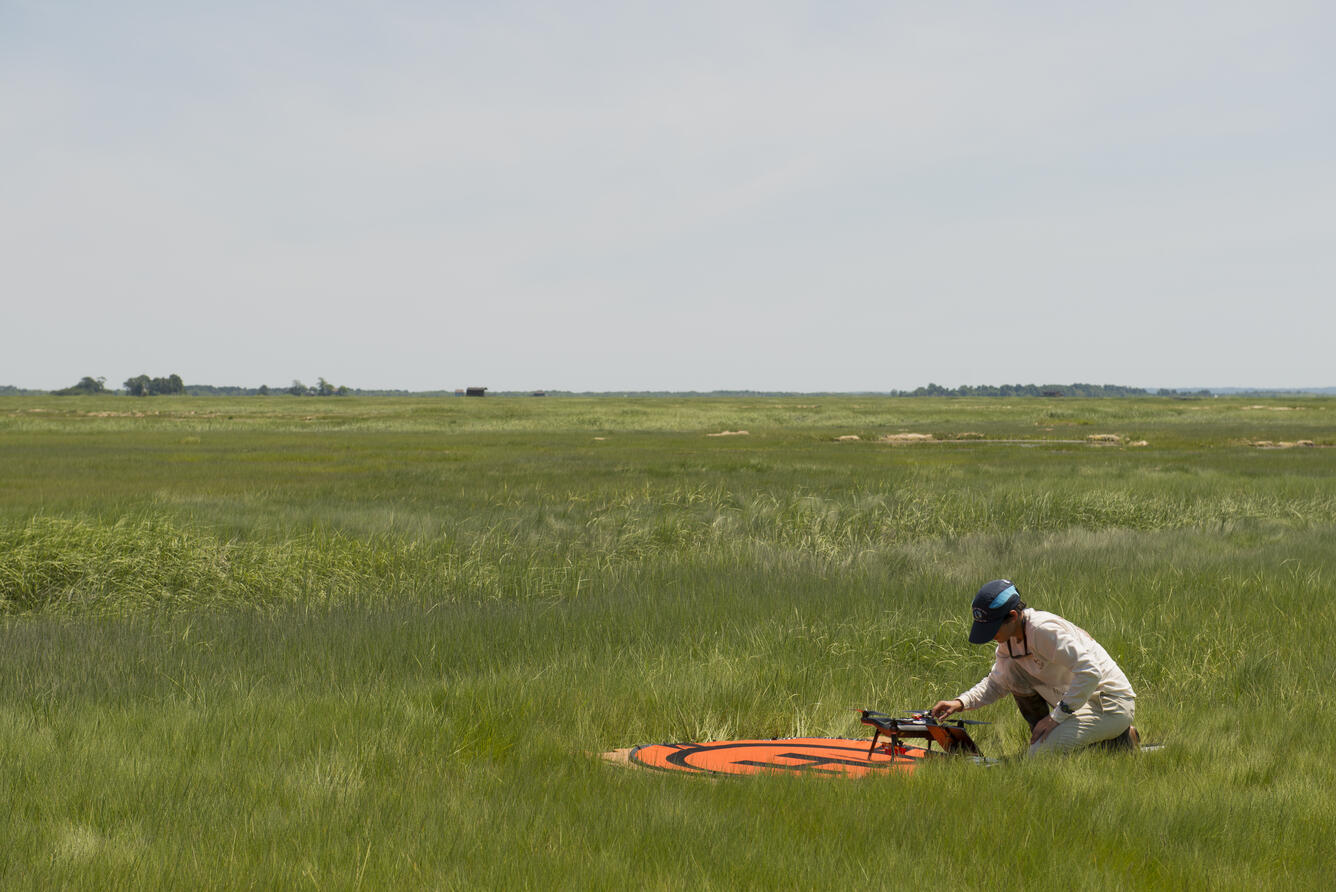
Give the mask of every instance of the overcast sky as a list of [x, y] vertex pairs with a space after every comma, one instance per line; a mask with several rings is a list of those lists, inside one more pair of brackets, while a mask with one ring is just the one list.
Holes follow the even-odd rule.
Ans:
[[187, 383], [287, 386], [295, 377], [365, 388], [886, 390], [926, 385], [1095, 382], [1145, 386], [1333, 386], [1336, 178], [1336, 7], [1322, 2], [939, 3], [749, 2], [250, 2], [0, 0], [0, 384], [56, 389], [88, 376], [181, 375]]

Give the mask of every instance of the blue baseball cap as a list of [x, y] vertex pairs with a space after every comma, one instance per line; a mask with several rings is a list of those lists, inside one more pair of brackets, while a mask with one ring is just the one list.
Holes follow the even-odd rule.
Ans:
[[1021, 600], [1017, 587], [1008, 579], [997, 579], [987, 583], [979, 589], [973, 600], [972, 611], [974, 622], [969, 634], [969, 643], [982, 644], [991, 641], [1012, 610], [1018, 609]]

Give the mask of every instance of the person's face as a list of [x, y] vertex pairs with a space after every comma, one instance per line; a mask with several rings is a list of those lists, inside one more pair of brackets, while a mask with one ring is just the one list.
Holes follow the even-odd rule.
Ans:
[[1019, 612], [1014, 610], [1008, 614], [1008, 618], [1003, 622], [994, 636], [993, 640], [999, 643], [1003, 642], [1010, 638], [1016, 637], [1019, 631], [1021, 620]]

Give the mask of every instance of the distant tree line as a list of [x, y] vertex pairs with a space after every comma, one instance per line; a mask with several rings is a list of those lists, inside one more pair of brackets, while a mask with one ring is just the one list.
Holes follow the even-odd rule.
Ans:
[[70, 387], [51, 392], [59, 396], [84, 395], [110, 393], [105, 386], [105, 377], [97, 377], [85, 376], [76, 384]]
[[[1065, 385], [1045, 384], [965, 385], [953, 389], [931, 383], [913, 390], [842, 392], [727, 390], [706, 391], [578, 391], [547, 390], [540, 392], [552, 396], [613, 396], [636, 397], [841, 396], [954, 397], [1134, 397], [1156, 396], [1180, 398], [1200, 398], [1214, 395], [1210, 389], [1189, 390], [1159, 389], [1153, 392], [1148, 389], [1106, 384], [1073, 383]], [[463, 392], [443, 390], [421, 391], [373, 389], [364, 390], [333, 384], [321, 377], [310, 387], [295, 378], [287, 388], [260, 385], [257, 389], [238, 386], [185, 385], [179, 375], [172, 374], [163, 379], [139, 375], [124, 381], [124, 393], [133, 396], [180, 394], [196, 396], [267, 396], [273, 394], [300, 396], [389, 396], [422, 397], [453, 396]], [[106, 389], [105, 378], [85, 376], [74, 386], [50, 392], [56, 395], [112, 394], [118, 392]], [[10, 386], [0, 386], [0, 394], [20, 395], [43, 393]], [[533, 396], [538, 391], [492, 391], [492, 396]], [[1330, 389], [1275, 392], [1288, 394], [1335, 392]], [[1233, 394], [1270, 392], [1237, 389], [1228, 391]]]
[[[285, 392], [295, 396], [347, 396], [352, 391], [346, 386], [335, 386], [320, 376], [316, 385], [310, 386], [305, 385], [299, 380], [295, 379]], [[260, 389], [260, 395], [267, 395], [269, 391], [266, 385], [262, 385]]]
[[263, 384], [256, 388], [249, 388], [237, 386], [192, 385], [186, 388], [187, 394], [201, 396], [265, 396], [281, 394], [297, 396], [346, 396], [359, 392], [342, 385], [336, 386], [320, 376], [315, 385], [309, 386], [295, 378], [289, 386], [272, 388], [268, 384]]
[[[124, 393], [133, 396], [141, 396], [185, 394], [185, 386], [179, 375], [174, 373], [164, 378], [160, 377], [151, 378], [143, 374], [127, 379], [124, 383]], [[79, 382], [70, 387], [52, 391], [52, 395], [65, 396], [114, 394], [105, 385], [105, 377], [84, 376]]]
[[[165, 377], [153, 377], [143, 374], [127, 379], [123, 384], [123, 394], [138, 397], [162, 395], [221, 396], [266, 396], [272, 394], [285, 394], [299, 396], [346, 396], [357, 392], [346, 386], [332, 384], [323, 377], [318, 378], [317, 384], [309, 386], [295, 379], [290, 386], [271, 389], [267, 384], [252, 388], [234, 386], [186, 385], [178, 374], [173, 373]], [[119, 392], [106, 388], [105, 377], [84, 376], [76, 385], [49, 392], [62, 396], [112, 394]], [[44, 391], [25, 391], [12, 386], [0, 386], [0, 394], [38, 394]]]
[[966, 385], [956, 388], [947, 388], [931, 382], [925, 387], [919, 387], [912, 391], [890, 391], [891, 396], [915, 396], [998, 397], [1050, 397], [1059, 396], [1082, 397], [1120, 397], [1147, 396], [1151, 393], [1143, 388], [1136, 388], [1117, 385], [1098, 385], [1083, 383], [1076, 383], [1065, 385], [1008, 384], [995, 386], [989, 385], [972, 386]]
[[165, 378], [159, 377], [151, 378], [144, 374], [127, 379], [123, 385], [127, 395], [140, 397], [158, 395], [179, 395], [185, 393], [184, 383], [178, 374], [174, 373]]
[[226, 386], [187, 384], [185, 388], [186, 395], [193, 396], [253, 396], [259, 394], [257, 389], [238, 386]]
[[376, 392], [355, 390], [345, 386], [334, 386], [323, 378], [319, 378], [316, 385], [308, 386], [299, 380], [294, 380], [289, 387], [271, 387], [265, 384], [255, 387], [204, 385], [187, 385], [186, 394], [196, 396], [265, 396], [282, 394], [301, 396], [332, 396], [369, 395]]
[[1182, 398], [1191, 398], [1208, 397], [1213, 396], [1213, 392], [1208, 389], [1201, 389], [1194, 391], [1179, 390], [1173, 389], [1161, 388], [1156, 391], [1156, 396], [1164, 396]]

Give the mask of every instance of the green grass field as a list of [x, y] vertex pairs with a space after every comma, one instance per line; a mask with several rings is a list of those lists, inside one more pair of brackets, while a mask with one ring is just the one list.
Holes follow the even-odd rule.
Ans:
[[[1336, 705], [1330, 692], [1336, 673], [1336, 400], [952, 400], [875, 398], [620, 399], [4, 398], [0, 399], [0, 803], [5, 803], [0, 881], [5, 888], [901, 888], [1327, 888], [1336, 865]], [[588, 754], [637, 743], [736, 736], [865, 735], [850, 707], [910, 709], [956, 694], [987, 672], [991, 651], [966, 644], [969, 599], [980, 582], [1011, 576], [1031, 604], [1080, 622], [1120, 661], [1139, 693], [1137, 726], [1166, 750], [1136, 757], [1093, 754], [989, 768], [947, 762], [906, 776], [844, 781], [802, 776], [709, 780], [614, 767]], [[996, 721], [975, 736], [989, 756], [1022, 752], [1026, 727], [1005, 702], [975, 715]], [[876, 439], [893, 433], [931, 433], [935, 441], [893, 446]]]

